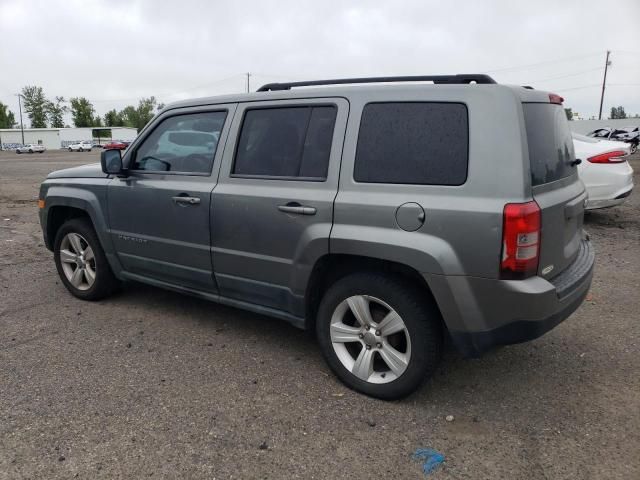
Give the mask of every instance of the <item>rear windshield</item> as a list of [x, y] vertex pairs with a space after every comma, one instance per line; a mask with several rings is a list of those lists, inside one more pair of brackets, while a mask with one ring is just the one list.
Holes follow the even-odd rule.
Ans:
[[532, 186], [549, 183], [569, 176], [577, 170], [570, 165], [574, 158], [574, 152], [571, 134], [563, 107], [557, 104], [541, 103], [523, 103], [524, 116], [529, 152]]

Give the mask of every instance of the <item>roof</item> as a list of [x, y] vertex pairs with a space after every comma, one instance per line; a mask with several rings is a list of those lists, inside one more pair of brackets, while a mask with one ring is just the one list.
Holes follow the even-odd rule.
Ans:
[[249, 93], [235, 94], [196, 98], [179, 101], [168, 104], [163, 111], [184, 107], [189, 107], [216, 104], [247, 102], [255, 102], [269, 100], [280, 100], [331, 97], [347, 97], [359, 94], [369, 94], [399, 92], [414, 92], [434, 89], [464, 92], [469, 89], [508, 89], [520, 97], [523, 102], [549, 102], [548, 92], [523, 87], [516, 85], [492, 84], [439, 84], [417, 83], [396, 83], [392, 84], [382, 83], [369, 83], [364, 85], [332, 86], [295, 88], [290, 90], [261, 91]]

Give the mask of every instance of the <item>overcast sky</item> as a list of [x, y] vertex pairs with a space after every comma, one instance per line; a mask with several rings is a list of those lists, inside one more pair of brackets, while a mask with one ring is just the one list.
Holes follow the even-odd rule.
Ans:
[[165, 103], [185, 98], [244, 91], [247, 82], [243, 72], [251, 72], [251, 90], [266, 82], [357, 76], [472, 73], [489, 73], [500, 83], [527, 84], [564, 95], [566, 105], [586, 118], [597, 114], [606, 49], [612, 52], [603, 112], [608, 116], [611, 106], [623, 105], [628, 114], [640, 113], [640, 0], [550, 1], [383, 1], [284, 1], [102, 0], [0, 0], [0, 99], [17, 115], [17, 98], [13, 95], [26, 85], [42, 85], [47, 96], [87, 96], [99, 113], [137, 103], [139, 97], [154, 95]]

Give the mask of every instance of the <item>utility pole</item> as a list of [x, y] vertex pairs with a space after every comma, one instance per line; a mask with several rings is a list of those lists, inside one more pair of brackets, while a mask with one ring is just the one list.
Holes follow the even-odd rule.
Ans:
[[246, 83], [246, 90], [248, 94], [250, 91], [250, 76], [251, 76], [249, 72], [247, 72], [246, 75], [247, 78]]
[[21, 100], [22, 95], [19, 93], [15, 95], [18, 96], [19, 102], [19, 112], [20, 124], [22, 140], [22, 145], [24, 145], [24, 129], [22, 117]]
[[608, 66], [612, 64], [609, 60], [610, 55], [611, 51], [607, 50], [606, 54], [606, 58], [604, 74], [601, 95], [599, 112], [599, 116], [598, 119], [601, 120], [602, 114], [603, 102], [605, 90], [607, 74]]

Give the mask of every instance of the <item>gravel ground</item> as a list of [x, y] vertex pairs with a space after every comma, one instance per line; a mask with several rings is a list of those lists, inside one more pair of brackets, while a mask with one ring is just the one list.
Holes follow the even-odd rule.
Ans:
[[[98, 303], [85, 303], [69, 295], [57, 277], [51, 253], [43, 246], [35, 203], [40, 181], [52, 170], [98, 160], [98, 152], [86, 153], [49, 152], [37, 156], [0, 152], [0, 462], [0, 478], [336, 478], [424, 478], [420, 463], [410, 457], [417, 448], [433, 448], [445, 455], [445, 463], [428, 477], [436, 479], [640, 478], [640, 196], [636, 190], [623, 206], [588, 214], [585, 221], [598, 253], [593, 289], [584, 305], [569, 319], [539, 340], [494, 351], [477, 360], [464, 360], [450, 348], [436, 376], [411, 398], [395, 402], [378, 401], [349, 391], [330, 374], [312, 337], [283, 322], [141, 285], [128, 284], [120, 295]], [[631, 163], [640, 173], [640, 154]]]

